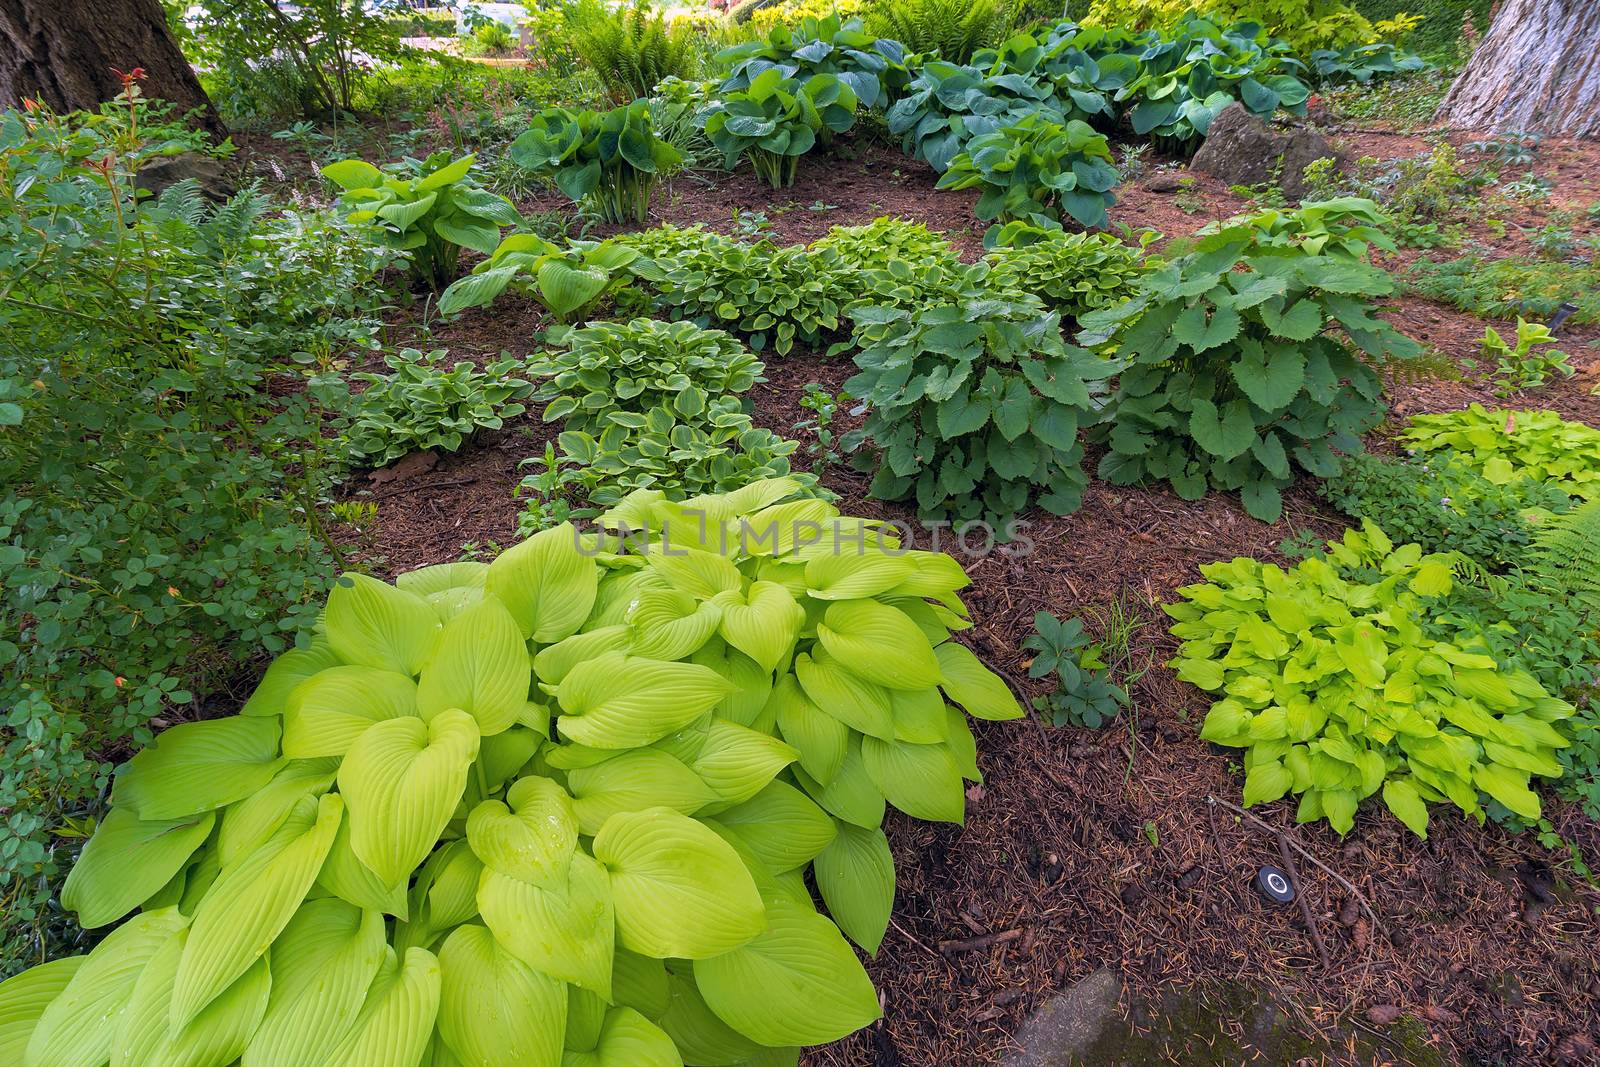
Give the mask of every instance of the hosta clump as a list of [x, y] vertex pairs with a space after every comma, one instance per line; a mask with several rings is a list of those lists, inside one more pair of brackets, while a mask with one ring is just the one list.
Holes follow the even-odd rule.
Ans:
[[[919, 818], [962, 821], [965, 778], [978, 778], [967, 714], [1000, 720], [1021, 714], [1007, 688], [949, 635], [968, 626], [957, 592], [967, 577], [946, 555], [900, 550], [885, 531], [794, 495], [796, 483], [780, 479], [675, 506], [641, 493], [607, 521], [632, 532], [602, 539], [561, 525], [511, 548], [491, 564], [457, 562], [405, 574], [394, 587], [359, 573], [341, 579], [309, 644], [277, 659], [238, 716], [173, 726], [117, 771], [109, 812], [83, 851], [62, 895], [87, 929], [127, 920], [86, 955], [51, 962], [0, 985], [7, 1046], [18, 1063], [353, 1064], [469, 1063], [513, 1067], [680, 1067], [684, 1063], [794, 1062], [800, 1046], [834, 1041], [879, 1017], [877, 996], [849, 941], [876, 952], [893, 907], [894, 867], [881, 825], [887, 802]], [[832, 918], [818, 911], [805, 876], [808, 867]]]
[[774, 25], [765, 36], [722, 50], [713, 59], [726, 73], [719, 90], [723, 92], [747, 89], [757, 77], [774, 68], [784, 77], [805, 82], [818, 75], [832, 75], [852, 89], [862, 107], [869, 109], [886, 107], [892, 97], [910, 79], [906, 69], [906, 49], [897, 41], [877, 37], [865, 31], [859, 18], [842, 22], [836, 13], [822, 17], [804, 16], [797, 26]]
[[1329, 546], [1326, 558], [1305, 559], [1289, 571], [1246, 558], [1201, 567], [1206, 583], [1182, 588], [1184, 602], [1165, 607], [1182, 642], [1173, 664], [1180, 678], [1217, 695], [1200, 735], [1208, 741], [1246, 749], [1244, 799], [1247, 806], [1299, 794], [1298, 821], [1325, 819], [1341, 834], [1349, 832], [1360, 801], [1380, 792], [1388, 809], [1420, 836], [1426, 836], [1429, 803], [1449, 802], [1483, 822], [1482, 793], [1526, 819], [1538, 819], [1541, 801], [1530, 787], [1531, 776], [1561, 777], [1557, 752], [1571, 743], [1559, 725], [1574, 714], [1573, 706], [1547, 692], [1530, 674], [1495, 659], [1475, 628], [1425, 632], [1423, 625], [1450, 591], [1459, 556], [1425, 553], [1415, 544], [1396, 548], [1377, 526], [1367, 523]]
[[1039, 224], [1060, 223], [1064, 214], [1086, 228], [1104, 226], [1115, 197], [1111, 191], [1119, 177], [1106, 137], [1076, 118], [1063, 124], [1047, 113], [1033, 113], [969, 140], [936, 184], [939, 189], [979, 188], [981, 193], [975, 209], [979, 219], [1004, 221], [1025, 220]]
[[1132, 297], [1135, 281], [1146, 271], [1139, 250], [1106, 233], [1067, 233], [1059, 229], [1020, 222], [1006, 225], [997, 233], [997, 245], [984, 257], [991, 267], [990, 281], [993, 286], [1034, 294], [1050, 309], [1074, 320], [1090, 311], [1124, 302]]
[[831, 250], [836, 253], [843, 269], [860, 271], [886, 268], [893, 259], [915, 264], [930, 261], [953, 263], [959, 258], [955, 249], [944, 236], [935, 233], [922, 223], [902, 218], [881, 217], [863, 225], [833, 227], [809, 246], [813, 252]]
[[1199, 239], [1189, 252], [1142, 276], [1132, 301], [1084, 316], [1079, 341], [1098, 344], [1114, 336], [1118, 358], [1126, 362], [1108, 413], [1104, 434], [1110, 447], [1098, 472], [1117, 485], [1163, 478], [1183, 499], [1199, 499], [1211, 488], [1240, 491], [1246, 511], [1264, 521], [1276, 521], [1281, 511], [1281, 490], [1292, 481], [1294, 465], [1324, 478], [1337, 470], [1335, 449], [1352, 454], [1361, 450], [1361, 434], [1378, 424], [1387, 408], [1375, 364], [1416, 355], [1419, 347], [1373, 314], [1372, 300], [1394, 290], [1388, 274], [1374, 266], [1304, 244], [1272, 245], [1246, 219]]
[[700, 116], [707, 137], [724, 156], [725, 165], [731, 171], [741, 157], [747, 157], [758, 176], [775, 189], [794, 184], [799, 158], [811, 150], [825, 134], [841, 133], [853, 126], [858, 102], [854, 89], [833, 74], [819, 74], [803, 80], [785, 77], [779, 68], [769, 68], [752, 79], [747, 89], [721, 93]]
[[1534, 479], [1586, 500], [1600, 499], [1600, 431], [1583, 423], [1562, 420], [1555, 412], [1539, 411], [1488, 410], [1476, 402], [1467, 409], [1448, 413], [1413, 416], [1401, 436], [1403, 444], [1422, 453], [1449, 449], [1495, 484], [1505, 485], [1520, 477]]
[[634, 278], [629, 268], [639, 257], [637, 249], [618, 241], [575, 241], [559, 244], [530, 233], [514, 233], [505, 238], [486, 259], [478, 263], [471, 274], [452, 283], [439, 298], [440, 313], [454, 314], [468, 308], [488, 305], [509, 289], [539, 301], [560, 323], [582, 318], [623, 290]]
[[508, 150], [512, 161], [540, 176], [550, 178], [570, 199], [590, 205], [603, 221], [643, 223], [647, 218], [652, 188], [662, 174], [683, 161], [678, 149], [656, 138], [649, 101], [637, 100], [606, 112], [547, 109], [533, 116], [530, 129], [513, 141]]
[[1034, 501], [1059, 515], [1078, 507], [1086, 480], [1081, 468], [1078, 426], [1094, 417], [1092, 388], [1114, 371], [1112, 365], [1062, 341], [1059, 317], [1031, 297], [992, 292], [986, 285], [987, 268], [981, 264], [967, 269], [958, 294], [917, 309], [867, 306], [853, 310], [859, 373], [846, 382], [846, 391], [870, 407], [863, 427], [843, 440], [848, 451], [871, 445], [858, 459], [859, 467], [876, 470], [870, 492], [879, 499], [915, 499], [921, 512], [974, 519], [1011, 517]]
[[526, 408], [519, 402], [532, 392], [533, 385], [515, 374], [523, 369], [514, 358], [492, 362], [481, 369], [471, 362], [461, 361], [446, 369], [444, 349], [424, 354], [412, 348], [384, 357], [391, 374], [360, 373], [351, 377], [369, 384], [354, 402], [351, 425], [344, 435], [348, 451], [355, 461], [379, 467], [418, 450], [456, 451], [480, 429], [499, 429], [506, 419], [522, 414]]
[[1012, 72], [989, 73], [982, 69], [935, 59], [924, 63], [904, 94], [885, 114], [891, 134], [901, 137], [904, 150], [942, 174], [974, 138], [996, 131], [1034, 113], [1048, 114], [1058, 121], [1064, 120], [1049, 83], [1040, 78], [1028, 78]]

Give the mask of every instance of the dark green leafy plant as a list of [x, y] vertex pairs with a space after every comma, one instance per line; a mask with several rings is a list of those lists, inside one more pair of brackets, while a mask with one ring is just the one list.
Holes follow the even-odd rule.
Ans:
[[841, 133], [853, 126], [858, 102], [853, 88], [832, 74], [817, 74], [803, 81], [784, 77], [780, 69], [771, 66], [752, 80], [747, 90], [722, 92], [701, 115], [706, 135], [724, 157], [726, 167], [731, 171], [741, 157], [748, 157], [757, 175], [775, 189], [793, 185], [799, 158], [813, 149], [823, 132]]
[[990, 74], [979, 68], [933, 59], [921, 65], [902, 98], [889, 107], [885, 117], [891, 134], [901, 137], [904, 150], [942, 174], [972, 140], [1035, 113], [1064, 122], [1050, 84], [1040, 78], [1030, 78], [1013, 73]]
[[421, 161], [409, 160], [390, 165], [387, 172], [361, 160], [349, 159], [326, 165], [321, 174], [343, 190], [340, 201], [350, 222], [368, 225], [384, 244], [407, 255], [414, 278], [438, 292], [457, 277], [459, 253], [463, 246], [487, 256], [495, 250], [503, 227], [520, 223], [520, 216], [508, 199], [481, 188], [469, 175], [475, 157], [469, 155], [450, 162], [450, 153], [441, 151]]
[[[996, 232], [997, 244], [984, 258], [991, 265], [990, 281], [993, 286], [1033, 294], [1066, 320], [1074, 320], [1092, 310], [1111, 306], [1131, 298], [1138, 278], [1147, 270], [1139, 251], [1110, 234], [1068, 233], [1056, 228], [1018, 221], [1004, 226]], [[1145, 245], [1156, 236], [1148, 232], [1144, 238]]]
[[641, 99], [604, 113], [551, 108], [534, 115], [532, 128], [512, 142], [508, 151], [513, 162], [539, 176], [551, 179], [569, 198], [592, 208], [603, 222], [646, 222], [652, 190], [658, 178], [684, 159], [677, 149], [655, 137], [650, 103]]
[[914, 499], [921, 513], [966, 518], [1006, 519], [1036, 501], [1055, 515], [1077, 509], [1087, 480], [1080, 468], [1079, 424], [1089, 420], [1095, 404], [1091, 389], [1114, 371], [1110, 364], [1061, 340], [1059, 317], [1028, 296], [997, 294], [986, 285], [987, 269], [981, 265], [967, 269], [959, 294], [917, 310], [870, 306], [854, 309], [857, 374], [844, 387], [869, 407], [864, 426], [842, 440], [846, 451], [862, 450], [857, 465], [876, 472], [869, 492], [882, 500]]
[[1372, 300], [1394, 289], [1383, 270], [1343, 256], [1263, 243], [1260, 229], [1239, 221], [1196, 241], [1190, 251], [1140, 278], [1138, 295], [1129, 303], [1084, 316], [1080, 341], [1098, 345], [1114, 335], [1118, 360], [1126, 362], [1101, 433], [1110, 447], [1098, 470], [1116, 485], [1163, 478], [1183, 499], [1200, 499], [1209, 489], [1240, 490], [1246, 511], [1262, 521], [1276, 521], [1281, 512], [1281, 490], [1292, 481], [1294, 465], [1323, 478], [1337, 471], [1336, 449], [1350, 454], [1362, 449], [1361, 436], [1380, 422], [1387, 407], [1375, 365], [1416, 355], [1421, 349], [1373, 314]]
[[905, 47], [898, 41], [877, 37], [865, 31], [859, 19], [842, 21], [836, 13], [819, 18], [806, 15], [796, 26], [774, 25], [766, 36], [724, 49], [713, 58], [724, 74], [720, 92], [748, 89], [754, 80], [769, 69], [778, 69], [782, 78], [805, 82], [818, 75], [833, 75], [852, 89], [863, 109], [884, 108], [909, 80]]
[[1099, 643], [1093, 643], [1080, 618], [1060, 619], [1042, 610], [1035, 616], [1035, 630], [1023, 643], [1023, 648], [1034, 653], [1028, 668], [1029, 677], [1037, 679], [1055, 676], [1056, 690], [1034, 700], [1035, 709], [1049, 714], [1055, 726], [1072, 725], [1092, 729], [1100, 729], [1116, 719], [1129, 700], [1126, 691], [1113, 683]]
[[1589, 501], [1564, 514], [1558, 514], [1543, 520], [1535, 535], [1529, 570], [1539, 584], [1562, 597], [1574, 599], [1590, 615], [1593, 629], [1600, 629], [1600, 501]]
[[534, 390], [531, 383], [514, 375], [521, 369], [520, 361], [511, 358], [489, 363], [481, 370], [471, 362], [459, 361], [447, 370], [442, 364], [447, 354], [442, 348], [425, 354], [412, 348], [384, 357], [390, 374], [360, 373], [351, 377], [368, 384], [351, 409], [352, 424], [344, 435], [348, 451], [353, 461], [370, 467], [382, 467], [416, 450], [457, 451], [481, 429], [497, 429], [527, 409], [520, 402]]
[[1366, 85], [1376, 79], [1420, 72], [1431, 68], [1432, 64], [1420, 56], [1403, 50], [1390, 43], [1381, 43], [1352, 45], [1339, 49], [1316, 49], [1309, 55], [1309, 68], [1323, 85], [1347, 83]]
[[628, 268], [638, 260], [638, 250], [616, 241], [573, 241], [560, 245], [533, 234], [520, 233], [507, 236], [488, 258], [478, 263], [471, 274], [450, 285], [440, 297], [440, 313], [454, 314], [468, 308], [490, 304], [509, 288], [539, 301], [561, 323], [583, 318], [628, 286], [633, 277]]
[[686, 78], [694, 76], [699, 65], [699, 53], [688, 26], [667, 23], [665, 12], [656, 10], [650, 0], [634, 0], [630, 4], [613, 7], [598, 0], [580, 0], [563, 8], [572, 47], [584, 66], [602, 79], [615, 104], [624, 105], [651, 94], [657, 84], [669, 77]]
[[1085, 227], [1101, 227], [1107, 224], [1107, 209], [1116, 202], [1112, 190], [1119, 176], [1106, 138], [1078, 119], [1063, 124], [1044, 114], [1031, 114], [968, 141], [935, 186], [940, 189], [981, 188], [975, 210], [980, 219], [1004, 222], [1024, 220], [1043, 225], [1061, 222], [1064, 214]]

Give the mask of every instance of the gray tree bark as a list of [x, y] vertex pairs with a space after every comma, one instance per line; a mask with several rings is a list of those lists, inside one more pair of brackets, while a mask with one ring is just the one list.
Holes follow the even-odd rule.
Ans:
[[1446, 95], [1435, 114], [1436, 121], [1455, 128], [1535, 131], [1549, 135], [1600, 138], [1600, 0], [1504, 0], [1487, 35]]
[[0, 0], [0, 108], [18, 107], [24, 99], [35, 99], [58, 111], [91, 109], [121, 93], [123, 85], [113, 68], [128, 72], [141, 67], [146, 74], [141, 84], [144, 95], [172, 102], [183, 112], [200, 108], [204, 127], [219, 135], [226, 132], [213, 106], [168, 29], [160, 0]]

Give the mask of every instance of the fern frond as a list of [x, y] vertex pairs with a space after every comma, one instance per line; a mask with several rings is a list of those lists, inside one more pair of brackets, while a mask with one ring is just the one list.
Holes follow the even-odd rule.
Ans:
[[1564, 514], [1549, 516], [1537, 530], [1531, 547], [1533, 576], [1541, 586], [1555, 593], [1574, 598], [1593, 619], [1600, 619], [1600, 501], [1590, 501]]

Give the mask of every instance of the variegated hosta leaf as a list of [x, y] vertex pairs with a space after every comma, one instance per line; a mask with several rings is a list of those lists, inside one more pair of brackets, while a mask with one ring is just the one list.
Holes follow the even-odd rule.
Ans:
[[863, 734], [888, 739], [894, 736], [894, 723], [889, 690], [852, 670], [821, 647], [814, 647], [811, 653], [796, 656], [795, 673], [807, 697], [824, 712]]
[[312, 675], [340, 664], [340, 660], [325, 639], [319, 638], [303, 649], [292, 649], [281, 654], [269, 665], [257, 687], [240, 711], [242, 715], [251, 716], [284, 714], [290, 692]]
[[323, 671], [305, 681], [289, 695], [284, 721], [283, 753], [291, 758], [342, 757], [358, 737], [373, 723], [394, 718], [419, 715], [416, 684], [405, 674], [369, 666], [343, 665]]
[[836, 825], [837, 835], [816, 859], [813, 868], [817, 884], [830, 915], [844, 933], [874, 957], [886, 932], [894, 901], [896, 879], [894, 863], [887, 840], [881, 829], [868, 830], [840, 820]]
[[62, 992], [84, 962], [86, 956], [71, 956], [57, 959], [31, 968], [0, 983], [0, 1062], [20, 1065], [32, 1034], [43, 1012]]
[[786, 675], [778, 681], [768, 702], [774, 708], [775, 722], [783, 740], [799, 753], [799, 764], [814, 780], [825, 786], [833, 781], [846, 757], [851, 731], [843, 722], [821, 710], [801, 686], [795, 675]]
[[719, 593], [711, 601], [721, 609], [719, 632], [728, 644], [746, 654], [769, 673], [784, 662], [793, 649], [805, 619], [805, 613], [785, 586], [766, 581], [755, 581], [744, 591], [734, 589]]
[[337, 835], [316, 881], [318, 886], [339, 898], [360, 908], [378, 911], [405, 920], [409, 916], [405, 881], [392, 885], [386, 884], [355, 855], [350, 839], [350, 821], [347, 813], [340, 826]]
[[289, 1067], [322, 1062], [354, 1021], [387, 953], [382, 913], [361, 909], [336, 898], [326, 897], [304, 903], [272, 945], [268, 957], [271, 973], [271, 990], [266, 1013], [242, 1058], [242, 1067]]
[[551, 779], [531, 775], [516, 782], [506, 793], [505, 801], [487, 800], [476, 806], [468, 817], [466, 830], [471, 849], [486, 866], [503, 875], [548, 889], [564, 887], [579, 834], [579, 821], [571, 796]]
[[611, 816], [621, 812], [635, 812], [658, 806], [668, 807], [684, 814], [692, 814], [718, 799], [716, 793], [692, 770], [671, 755], [655, 749], [639, 749], [619, 754], [593, 767], [572, 770], [567, 777], [573, 796], [573, 808], [583, 835], [594, 836]]
[[705, 825], [665, 807], [612, 816], [594, 839], [593, 853], [610, 874], [619, 943], [629, 950], [658, 958], [700, 959], [725, 952], [749, 940], [763, 929], [764, 915], [760, 896], [747, 869], [732, 848]]
[[707, 1005], [734, 1030], [767, 1046], [822, 1044], [837, 1039], [873, 1022], [881, 1015], [874, 985], [833, 923], [810, 908], [777, 894], [766, 896], [766, 930], [745, 945], [726, 954], [694, 962], [695, 980]]
[[255, 794], [231, 805], [223, 811], [217, 842], [218, 857], [222, 866], [232, 865], [264, 843], [284, 822], [304, 797], [318, 798], [332, 788], [339, 762], [332, 758], [309, 760], [290, 760], [273, 780]]
[[529, 697], [530, 667], [526, 644], [516, 621], [498, 598], [491, 596], [455, 616], [445, 626], [437, 651], [423, 671], [418, 686], [418, 706], [424, 718], [454, 707], [474, 716], [483, 736], [498, 734], [515, 723]]
[[252, 794], [271, 780], [284, 763], [278, 754], [280, 726], [276, 717], [236, 717], [179, 724], [165, 731], [118, 770], [112, 797], [113, 806], [126, 807], [144, 821], [179, 819], [219, 808]]
[[965, 793], [960, 767], [946, 744], [921, 745], [898, 742], [885, 742], [869, 737], [862, 740], [862, 756], [868, 775], [890, 804], [913, 817], [929, 821], [964, 822]]
[[429, 1044], [437, 1018], [441, 980], [439, 962], [433, 954], [420, 948], [410, 948], [401, 964], [392, 950], [388, 950], [356, 1019], [325, 1062], [325, 1067], [386, 1067], [418, 1063]]
[[324, 624], [330, 645], [344, 663], [367, 666], [415, 677], [431, 655], [441, 627], [436, 611], [419, 596], [358, 573], [342, 575], [329, 597], [324, 615]]
[[1024, 713], [1011, 690], [999, 676], [982, 665], [971, 651], [955, 641], [947, 641], [934, 648], [942, 676], [941, 685], [948, 697], [976, 718], [1000, 721], [1021, 718]]
[[479, 750], [477, 722], [463, 711], [447, 710], [427, 721], [404, 717], [375, 724], [354, 743], [339, 770], [338, 785], [348, 807], [353, 851], [384, 885], [401, 884], [433, 849], [460, 800], [470, 768]]
[[177, 931], [146, 965], [120, 1018], [112, 1050], [111, 1067], [223, 1067], [237, 1060], [259, 1024], [266, 1009], [271, 984], [266, 957], [258, 958], [245, 972], [181, 1029], [170, 1025], [170, 1007], [180, 960], [193, 933], [193, 927]]
[[817, 635], [821, 644], [842, 666], [865, 679], [891, 689], [922, 689], [937, 685], [941, 680], [939, 662], [923, 633], [905, 613], [874, 599], [837, 600], [827, 608], [824, 622], [817, 627]]
[[619, 749], [648, 745], [674, 730], [687, 726], [733, 691], [733, 685], [709, 668], [694, 664], [645, 659], [613, 652], [579, 664], [566, 675], [556, 693], [564, 714], [558, 719], [558, 729], [565, 738], [593, 747]]
[[78, 921], [86, 930], [103, 926], [127, 914], [166, 885], [188, 862], [210, 833], [216, 817], [210, 812], [175, 820], [148, 822], [138, 819], [129, 808], [112, 807], [84, 848], [61, 890], [62, 906], [78, 913]]
[[543, 972], [611, 999], [612, 961], [615, 927], [612, 892], [606, 870], [592, 858], [579, 851], [573, 857], [566, 886], [549, 891], [485, 868], [478, 892], [478, 905], [484, 921], [497, 940], [522, 961]]
[[500, 600], [516, 620], [523, 635], [543, 644], [552, 644], [576, 633], [590, 614], [598, 590], [599, 568], [595, 559], [580, 552], [576, 532], [569, 522], [534, 535], [504, 552], [490, 565], [485, 584], [485, 591]]
[[834, 820], [799, 790], [783, 782], [773, 781], [750, 800], [717, 815], [716, 822], [737, 836], [744, 846], [775, 874], [801, 868], [825, 849], [835, 838]]
[[568, 1052], [562, 1062], [562, 1067], [683, 1067], [683, 1061], [674, 1042], [663, 1030], [637, 1011], [623, 1006], [607, 1012], [594, 1050], [584, 1052]]
[[455, 929], [440, 948], [441, 992], [438, 1023], [441, 1036], [464, 1067], [561, 1067], [563, 1039], [566, 1030], [567, 994], [564, 983], [529, 966], [499, 944], [486, 927], [466, 924]]
[[82, 1067], [87, 1064], [106, 1064], [110, 1058], [119, 1014], [126, 1005], [142, 970], [175, 933], [188, 925], [188, 919], [174, 907], [137, 914], [111, 933], [84, 958], [59, 996], [45, 1008], [31, 1034], [22, 1062], [23, 1067]]
[[266, 843], [235, 865], [222, 871], [196, 909], [187, 942], [176, 976], [171, 1001], [172, 1029], [181, 1029], [257, 961], [298, 910], [331, 849], [345, 808], [339, 796], [330, 793], [315, 801], [305, 799]]

